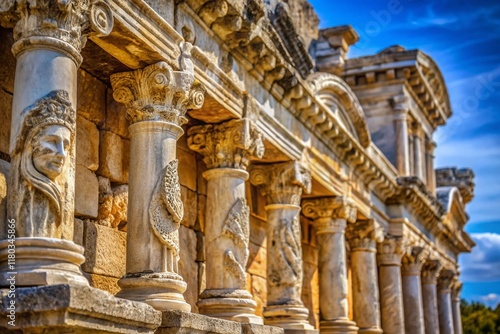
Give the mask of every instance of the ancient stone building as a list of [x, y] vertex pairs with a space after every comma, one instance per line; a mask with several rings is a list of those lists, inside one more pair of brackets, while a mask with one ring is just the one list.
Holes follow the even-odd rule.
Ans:
[[468, 219], [464, 206], [473, 198], [474, 176], [470, 169], [449, 168], [434, 170], [432, 133], [452, 115], [446, 86], [436, 63], [425, 53], [394, 46], [368, 57], [347, 59], [348, 48], [358, 40], [358, 34], [348, 25], [318, 31], [318, 18], [307, 0], [1, 0], [0, 5], [0, 223], [1, 332], [24, 333], [227, 333], [348, 333], [462, 333], [460, 320], [458, 255], [475, 245], [463, 229]]

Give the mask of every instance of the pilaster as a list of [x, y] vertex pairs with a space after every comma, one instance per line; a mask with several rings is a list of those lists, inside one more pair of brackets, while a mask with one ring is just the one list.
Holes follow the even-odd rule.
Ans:
[[346, 223], [355, 223], [357, 211], [352, 202], [346, 198], [340, 197], [328, 197], [312, 199], [303, 199], [302, 204], [302, 211], [305, 216], [313, 220], [320, 248], [318, 261], [320, 294], [320, 333], [357, 333], [358, 329], [353, 321], [349, 320], [348, 313], [348, 289], [345, 236]]
[[264, 152], [263, 135], [249, 118], [238, 120], [233, 120], [217, 125], [205, 125], [192, 127], [188, 131], [188, 144], [191, 149], [203, 155], [204, 161], [209, 169], [203, 175], [207, 180], [206, 227], [205, 231], [206, 261], [206, 289], [202, 292], [198, 304], [200, 313], [218, 318], [243, 322], [262, 323], [262, 319], [254, 315], [256, 305], [251, 295], [246, 289], [246, 274], [245, 270], [249, 254], [248, 248], [250, 227], [249, 222], [250, 211], [245, 198], [245, 181], [249, 178], [246, 169], [251, 156], [262, 157]]
[[264, 310], [265, 324], [281, 327], [287, 330], [314, 330], [308, 322], [308, 311], [301, 300], [303, 273], [300, 220], [299, 222], [300, 204], [301, 196], [303, 191], [307, 193], [311, 191], [311, 176], [307, 165], [298, 161], [292, 161], [278, 164], [253, 166], [250, 175], [250, 180], [253, 185], [258, 186], [261, 192], [266, 199], [267, 225], [266, 235], [267, 239], [267, 306]]
[[119, 281], [120, 290], [118, 297], [145, 302], [159, 310], [174, 309], [189, 311], [191, 307], [184, 300], [182, 293], [186, 290], [186, 283], [178, 273], [179, 243], [178, 229], [184, 213], [178, 174], [178, 161], [176, 157], [176, 144], [183, 131], [180, 126], [186, 122], [185, 114], [188, 108], [200, 108], [204, 101], [204, 88], [194, 80], [194, 67], [190, 57], [192, 45], [188, 43], [182, 43], [179, 64], [180, 71], [176, 71], [163, 61], [135, 71], [113, 74], [111, 78], [114, 99], [126, 105], [128, 116], [131, 122], [129, 129], [131, 138], [130, 147], [130, 155], [134, 157], [134, 163], [130, 165], [129, 185], [127, 249], [126, 275]]
[[353, 290], [353, 314], [354, 320], [359, 328], [359, 333], [382, 333], [381, 324], [378, 281], [376, 257], [377, 242], [383, 242], [383, 230], [380, 225], [372, 219], [361, 221], [349, 225], [346, 231], [346, 237], [349, 243], [351, 254], [352, 282]]

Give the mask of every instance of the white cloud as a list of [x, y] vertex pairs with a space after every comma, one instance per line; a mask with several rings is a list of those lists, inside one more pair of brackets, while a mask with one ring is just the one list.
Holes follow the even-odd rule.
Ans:
[[480, 296], [479, 299], [482, 302], [488, 306], [495, 308], [499, 303], [500, 305], [500, 296], [499, 294], [491, 293], [489, 294], [484, 296]]
[[475, 282], [500, 281], [500, 234], [490, 233], [473, 233], [471, 235], [477, 245], [470, 254], [462, 254], [460, 257], [460, 266], [462, 269], [461, 277], [464, 282]]

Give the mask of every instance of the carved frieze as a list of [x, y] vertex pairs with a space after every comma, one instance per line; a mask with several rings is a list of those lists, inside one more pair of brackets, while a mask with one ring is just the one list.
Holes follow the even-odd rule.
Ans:
[[249, 220], [250, 212], [249, 207], [246, 203], [245, 198], [238, 198], [229, 212], [224, 224], [222, 233], [222, 237], [230, 239], [233, 243], [233, 250], [226, 250], [224, 260], [224, 268], [234, 276], [239, 283], [239, 289], [245, 289], [246, 285], [246, 277], [245, 268], [249, 254], [248, 248], [249, 238]]
[[[336, 196], [334, 197], [327, 197], [311, 199], [306, 199], [302, 200], [302, 213], [307, 217], [313, 220], [317, 233], [343, 233], [346, 225], [345, 222], [354, 223], [356, 220], [357, 211], [352, 201], [342, 196]], [[338, 220], [344, 220], [344, 223], [339, 224]]]
[[[4, 26], [14, 26], [14, 38], [16, 42], [12, 48], [15, 55], [29, 47], [45, 47], [52, 46], [67, 52], [79, 65], [82, 57], [78, 54], [84, 46], [89, 35], [105, 36], [109, 34], [113, 27], [113, 17], [110, 7], [103, 1], [97, 0], [6, 0], [0, 6], [0, 16]], [[29, 42], [22, 42], [22, 40], [29, 40]]]
[[442, 265], [441, 261], [434, 259], [427, 259], [424, 264], [422, 268], [422, 284], [436, 284]]
[[440, 168], [435, 170], [436, 180], [436, 187], [457, 187], [459, 190], [463, 200], [465, 204], [469, 202], [474, 198], [474, 190], [475, 186], [474, 179], [474, 174], [472, 170], [468, 168], [464, 168], [460, 169], [456, 168]]
[[384, 238], [383, 229], [374, 219], [368, 219], [370, 220], [359, 221], [353, 224], [349, 224], [346, 230], [346, 238], [349, 243], [351, 251], [365, 251], [376, 252], [376, 246], [377, 242], [382, 242]]
[[403, 275], [420, 275], [422, 267], [428, 255], [428, 251], [424, 247], [418, 246], [408, 246], [402, 260], [402, 271]]
[[254, 123], [248, 118], [237, 120], [232, 120], [221, 124], [213, 125], [204, 125], [191, 127], [188, 131], [188, 146], [193, 150], [203, 155], [204, 161], [209, 169], [218, 168], [234, 168], [246, 170], [251, 156], [262, 158], [264, 151], [263, 134], [259, 131]]
[[180, 71], [175, 71], [166, 62], [160, 62], [136, 71], [118, 73], [111, 75], [111, 84], [114, 90], [113, 95], [115, 100], [126, 105], [128, 117], [132, 123], [143, 121], [163, 121], [180, 126], [187, 122], [185, 115], [187, 109], [198, 109], [203, 106], [205, 88], [194, 79], [194, 67], [191, 57], [192, 44], [183, 41], [181, 45], [181, 55], [179, 59]]
[[386, 236], [383, 242], [377, 244], [377, 261], [379, 265], [397, 266], [401, 266], [401, 262], [405, 249], [405, 245], [404, 238], [402, 237]]
[[22, 111], [22, 122], [11, 158], [11, 173], [8, 197], [8, 217], [16, 220], [17, 237], [41, 237], [62, 238], [61, 224], [72, 219], [72, 209], [74, 198], [71, 185], [74, 181], [73, 171], [74, 165], [74, 147], [76, 115], [66, 91], [58, 90], [50, 93]]
[[164, 169], [155, 189], [149, 208], [149, 218], [152, 229], [155, 234], [163, 244], [177, 257], [179, 250], [179, 238], [178, 231], [183, 215], [183, 204], [181, 198], [181, 191], [178, 176], [178, 159], [171, 161]]
[[259, 187], [262, 195], [266, 197], [267, 204], [287, 204], [300, 205], [301, 196], [303, 191], [308, 194], [311, 190], [311, 175], [306, 163], [301, 161], [289, 161], [291, 162], [280, 163], [269, 165], [263, 165], [253, 166], [250, 175], [250, 182], [254, 185]]

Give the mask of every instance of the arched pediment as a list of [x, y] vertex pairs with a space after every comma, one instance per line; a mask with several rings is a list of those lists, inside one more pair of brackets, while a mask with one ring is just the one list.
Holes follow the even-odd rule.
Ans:
[[308, 76], [308, 81], [317, 99], [336, 116], [338, 120], [360, 143], [365, 148], [369, 146], [371, 140], [370, 135], [363, 110], [355, 94], [345, 81], [334, 74], [317, 72]]

